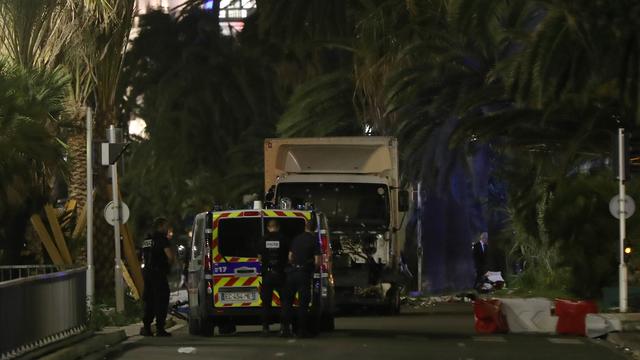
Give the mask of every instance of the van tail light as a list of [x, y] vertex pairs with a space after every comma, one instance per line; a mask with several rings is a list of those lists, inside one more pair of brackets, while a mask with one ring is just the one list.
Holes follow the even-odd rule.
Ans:
[[211, 281], [207, 281], [207, 294], [209, 295], [213, 294], [212, 283]]
[[204, 269], [206, 274], [211, 274], [211, 258], [209, 254], [206, 254], [204, 260]]
[[326, 230], [322, 230], [320, 234], [321, 249], [322, 253], [322, 258], [321, 271], [326, 273], [330, 271], [331, 261], [330, 263], [331, 255], [331, 250], [328, 236]]

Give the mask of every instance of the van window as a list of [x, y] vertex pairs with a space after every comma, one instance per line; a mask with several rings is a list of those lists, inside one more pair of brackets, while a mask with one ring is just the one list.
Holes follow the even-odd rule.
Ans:
[[274, 220], [277, 221], [280, 227], [280, 231], [279, 232], [283, 234], [285, 239], [290, 242], [293, 238], [305, 231], [305, 220], [301, 218], [280, 218], [276, 217], [272, 218], [268, 217], [264, 217], [264, 230], [265, 234], [267, 231], [266, 227], [270, 220]]
[[231, 218], [229, 219], [221, 219], [218, 226], [219, 250], [221, 255], [227, 257], [257, 257], [259, 243], [262, 237], [261, 226], [261, 218]]
[[204, 236], [205, 216], [197, 216], [193, 227], [192, 240], [192, 254], [191, 259], [198, 259], [202, 253], [202, 249], [204, 241]]

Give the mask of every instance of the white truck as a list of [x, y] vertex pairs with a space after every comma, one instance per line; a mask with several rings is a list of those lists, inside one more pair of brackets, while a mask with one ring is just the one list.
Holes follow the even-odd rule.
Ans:
[[400, 252], [404, 245], [403, 212], [408, 211], [409, 192], [401, 190], [399, 181], [397, 139], [390, 137], [363, 136], [358, 137], [308, 138], [282, 138], [265, 140], [264, 147], [266, 202], [278, 208], [305, 209], [314, 208], [325, 213], [328, 219], [333, 253], [333, 270], [336, 306], [343, 308], [353, 305], [382, 307], [392, 315], [400, 310], [400, 292], [403, 278], [400, 273], [401, 259]]

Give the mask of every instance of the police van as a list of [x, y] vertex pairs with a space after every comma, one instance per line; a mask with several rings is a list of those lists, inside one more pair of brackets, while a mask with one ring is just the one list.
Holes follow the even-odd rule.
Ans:
[[[314, 211], [262, 209], [263, 210], [236, 210], [214, 211], [198, 214], [194, 221], [188, 267], [189, 331], [192, 335], [213, 336], [215, 326], [219, 328], [219, 333], [229, 333], [235, 331], [235, 325], [261, 324], [261, 265], [258, 259], [258, 254], [268, 221], [275, 218], [280, 226], [280, 231], [285, 237], [292, 239], [304, 231], [306, 221], [316, 216], [318, 227], [316, 234], [322, 253], [322, 260], [320, 268], [313, 276], [310, 308], [312, 323], [318, 331], [329, 331], [334, 329], [334, 281], [332, 271], [332, 258], [327, 219], [322, 213]], [[280, 314], [280, 294], [273, 292], [271, 322], [278, 322]]]

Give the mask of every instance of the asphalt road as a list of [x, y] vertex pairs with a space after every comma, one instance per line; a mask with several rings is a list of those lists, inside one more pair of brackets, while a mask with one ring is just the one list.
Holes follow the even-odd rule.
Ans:
[[[125, 344], [123, 352], [115, 355], [119, 359], [239, 359], [261, 360], [266, 359], [320, 359], [325, 360], [386, 359], [490, 360], [561, 359], [629, 359], [626, 355], [603, 341], [594, 341], [584, 338], [524, 335], [476, 335], [473, 329], [473, 317], [470, 304], [445, 304], [425, 310], [405, 309], [402, 315], [392, 317], [367, 315], [337, 318], [335, 332], [321, 335], [313, 339], [282, 339], [275, 336], [267, 338], [259, 337], [259, 327], [238, 327], [238, 333], [231, 336], [218, 336], [207, 338], [190, 336], [186, 327], [174, 330], [172, 338], [146, 338], [134, 337]], [[188, 354], [179, 354], [179, 348], [195, 347], [195, 352]]]

